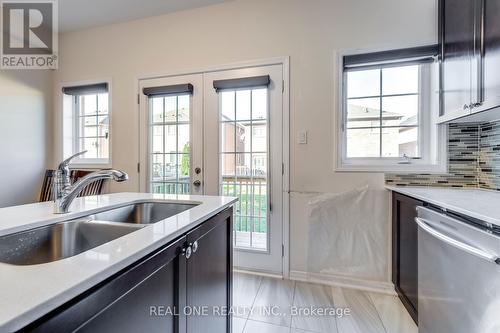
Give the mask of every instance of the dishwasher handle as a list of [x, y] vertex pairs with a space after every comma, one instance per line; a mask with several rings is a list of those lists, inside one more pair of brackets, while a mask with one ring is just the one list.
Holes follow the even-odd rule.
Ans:
[[488, 253], [485, 251], [464, 243], [450, 237], [441, 233], [432, 227], [427, 223], [425, 219], [420, 218], [416, 217], [415, 220], [419, 227], [434, 237], [450, 245], [463, 251], [487, 261], [500, 265], [500, 259], [498, 256]]

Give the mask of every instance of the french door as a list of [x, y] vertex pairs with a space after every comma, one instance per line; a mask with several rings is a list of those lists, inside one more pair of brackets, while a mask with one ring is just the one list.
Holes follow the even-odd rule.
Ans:
[[199, 195], [203, 194], [203, 178], [201, 167], [203, 163], [203, 126], [203, 104], [203, 76], [198, 74], [146, 80], [140, 80], [140, 191], [147, 192], [169, 194], [190, 194]]
[[282, 274], [283, 214], [282, 190], [283, 186], [282, 164], [283, 160], [283, 103], [282, 99], [283, 71], [282, 64], [211, 72], [140, 81], [141, 95], [141, 166], [141, 191], [171, 194], [197, 194], [234, 196], [239, 198], [234, 210], [233, 242], [235, 251], [233, 259], [235, 268]]

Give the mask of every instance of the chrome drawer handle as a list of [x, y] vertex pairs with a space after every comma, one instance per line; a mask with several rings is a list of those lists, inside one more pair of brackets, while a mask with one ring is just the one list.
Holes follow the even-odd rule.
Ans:
[[192, 250], [191, 246], [187, 246], [189, 247], [183, 249], [183, 253], [182, 254], [187, 258], [185, 259], [189, 259], [190, 258], [192, 254]]
[[192, 252], [195, 253], [197, 252], [199, 246], [198, 245], [198, 241], [195, 241], [192, 245]]

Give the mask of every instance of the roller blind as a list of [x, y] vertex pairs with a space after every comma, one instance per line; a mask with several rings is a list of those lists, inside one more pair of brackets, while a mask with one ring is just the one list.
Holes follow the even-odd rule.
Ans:
[[435, 62], [439, 52], [439, 46], [437, 45], [431, 45], [419, 47], [393, 50], [378, 52], [359, 54], [344, 56], [343, 59], [343, 67], [344, 71], [365, 69], [372, 67], [419, 64], [429, 62]]
[[217, 80], [213, 81], [213, 86], [217, 92], [221, 90], [234, 89], [255, 87], [264, 86], [268, 86], [270, 83], [270, 75], [263, 75], [265, 76], [260, 76], [240, 78], [233, 79]]
[[62, 92], [67, 95], [81, 95], [94, 94], [107, 93], [108, 91], [108, 83], [101, 83], [97, 84], [83, 85], [78, 86], [64, 87], [62, 88]]
[[193, 85], [189, 83], [185, 84], [183, 84], [163, 86], [143, 88], [143, 91], [144, 95], [151, 96], [177, 95], [182, 94], [192, 94], [193, 92]]

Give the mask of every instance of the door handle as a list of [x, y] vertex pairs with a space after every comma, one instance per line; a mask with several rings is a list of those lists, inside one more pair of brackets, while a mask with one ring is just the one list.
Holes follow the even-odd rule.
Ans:
[[197, 180], [193, 182], [193, 184], [196, 188], [197, 187], [201, 186], [201, 181], [199, 180]]
[[426, 232], [436, 238], [452, 246], [465, 252], [487, 261], [498, 264], [500, 265], [500, 259], [498, 256], [488, 253], [485, 251], [459, 241], [450, 237], [439, 232], [433, 228], [423, 219], [416, 217], [415, 220], [419, 227]]

